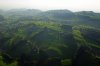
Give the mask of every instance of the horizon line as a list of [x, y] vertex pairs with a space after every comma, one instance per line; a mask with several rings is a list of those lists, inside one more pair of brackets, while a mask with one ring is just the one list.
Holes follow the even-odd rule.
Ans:
[[31, 9], [36, 10], [44, 11], [57, 10], [68, 10], [72, 12], [81, 12], [85, 11], [89, 12], [100, 13], [99, 11], [87, 10], [77, 10], [65, 9], [59, 9], [61, 8], [57, 9], [59, 8], [55, 9], [49, 9], [43, 10], [45, 9], [40, 9], [36, 8], [38, 9], [34, 8], [10, 8], [6, 9], [0, 8], [0, 10], [6, 11], [13, 10], [19, 10], [23, 9], [28, 10], [28, 9], [33, 10]]

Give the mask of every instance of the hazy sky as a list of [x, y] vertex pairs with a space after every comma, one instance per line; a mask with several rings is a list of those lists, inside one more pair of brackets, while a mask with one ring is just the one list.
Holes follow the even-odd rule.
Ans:
[[93, 11], [100, 12], [100, 0], [0, 0], [0, 9], [6, 9], [21, 8], [26, 8], [39, 9], [44, 10], [59, 9], [68, 9], [74, 11], [80, 11], [84, 10], [89, 11]]

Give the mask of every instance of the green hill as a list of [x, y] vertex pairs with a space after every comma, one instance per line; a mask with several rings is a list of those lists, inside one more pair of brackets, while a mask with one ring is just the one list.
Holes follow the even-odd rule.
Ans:
[[89, 66], [98, 66], [100, 65], [99, 60], [100, 62], [100, 31], [99, 27], [100, 23], [99, 24], [100, 19], [100, 15], [91, 11], [73, 12], [72, 12], [68, 10], [51, 10], [43, 12], [42, 11], [33, 9], [34, 10], [26, 9], [22, 9], [18, 10], [15, 10], [5, 11], [1, 14], [0, 19], [0, 57], [3, 59], [0, 59], [0, 64], [4, 64], [6, 66], [6, 63], [10, 66], [14, 64], [9, 65], [12, 61], [15, 65], [18, 64], [18, 66], [44, 66], [49, 66], [49, 64], [51, 64], [50, 66], [59, 66], [57, 65], [64, 66], [70, 66], [70, 65], [74, 66], [78, 66], [86, 64]]

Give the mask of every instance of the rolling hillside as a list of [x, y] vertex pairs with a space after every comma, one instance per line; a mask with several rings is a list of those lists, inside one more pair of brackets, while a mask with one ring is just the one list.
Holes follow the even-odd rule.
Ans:
[[13, 66], [15, 63], [15, 66], [38, 66], [49, 66], [49, 64], [51, 64], [50, 66], [71, 66], [69, 65], [76, 66], [83, 66], [87, 64], [89, 66], [98, 66], [100, 65], [99, 61], [100, 61], [100, 23], [100, 17], [99, 13], [97, 13], [90, 11], [74, 12], [67, 10], [56, 10], [42, 11], [34, 9], [19, 9], [21, 10], [16, 10], [2, 11], [0, 14], [0, 55], [1, 53], [0, 60], [0, 64], [2, 64], [2, 66], [6, 66], [7, 63], [9, 66]]

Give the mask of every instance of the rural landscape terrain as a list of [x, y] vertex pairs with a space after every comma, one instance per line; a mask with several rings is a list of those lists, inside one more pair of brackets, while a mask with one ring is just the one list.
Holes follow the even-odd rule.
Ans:
[[0, 66], [100, 66], [100, 13], [98, 13], [91, 11], [85, 11], [73, 12], [69, 10], [53, 10], [43, 11], [35, 9], [12, 9], [10, 10], [0, 10]]

